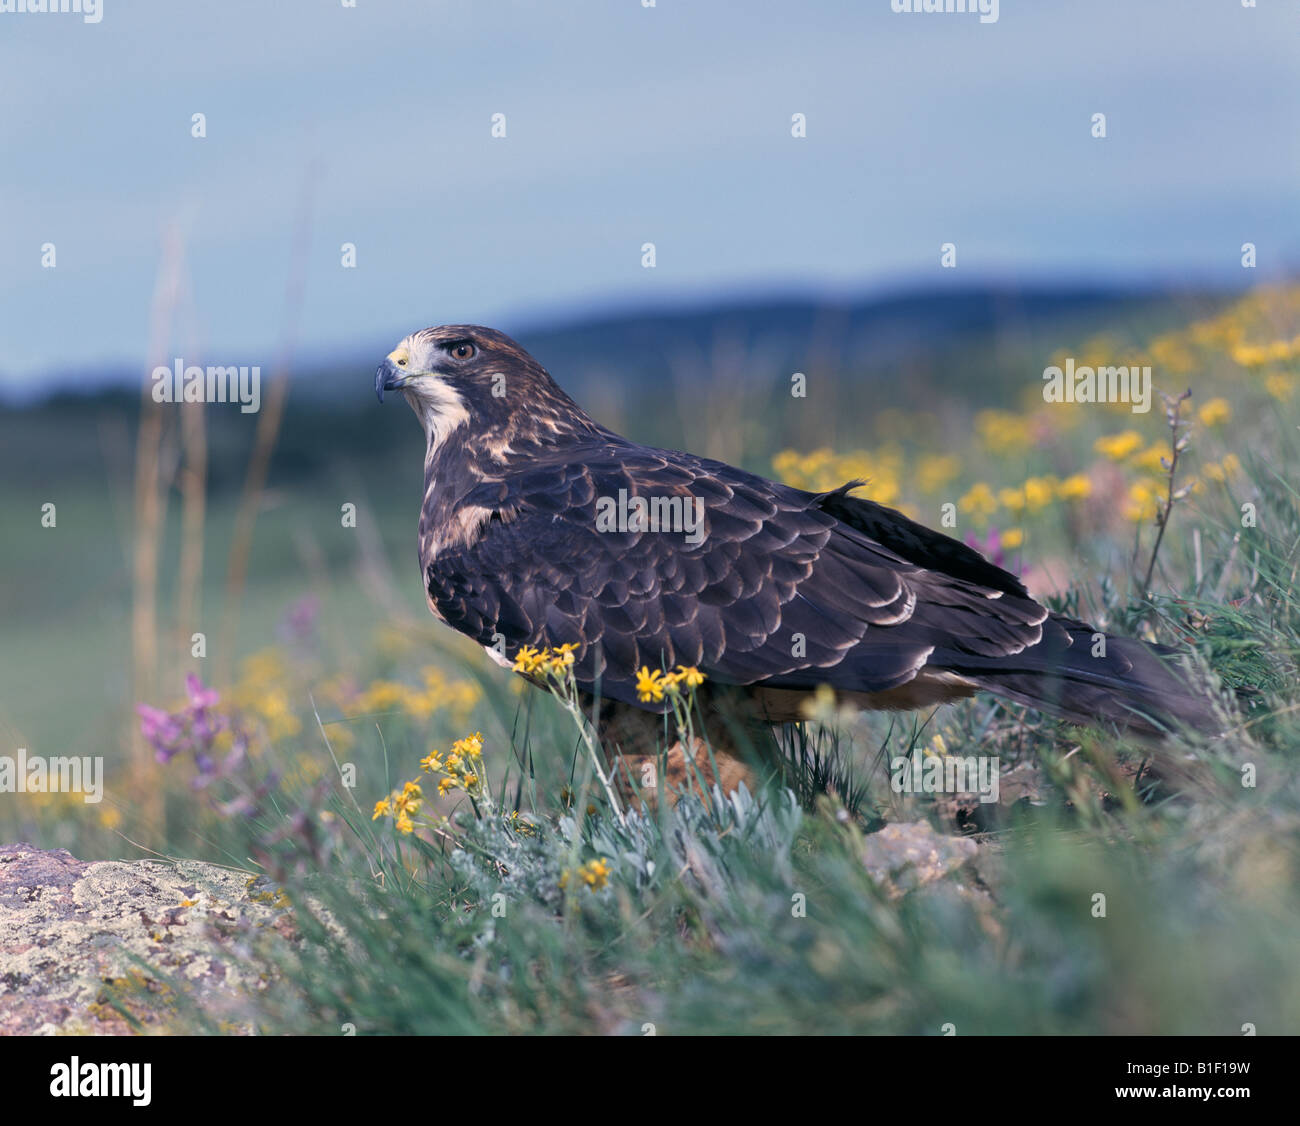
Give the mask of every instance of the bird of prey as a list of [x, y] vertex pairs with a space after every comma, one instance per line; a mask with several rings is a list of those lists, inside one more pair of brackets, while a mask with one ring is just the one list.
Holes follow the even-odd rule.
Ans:
[[[1209, 724], [1212, 714], [1154, 648], [1050, 611], [1032, 598], [1020, 580], [965, 545], [850, 491], [859, 481], [822, 494], [803, 491], [704, 457], [640, 445], [603, 427], [580, 408], [533, 357], [501, 332], [470, 324], [426, 328], [403, 339], [376, 370], [375, 392], [400, 391], [422, 423], [427, 440], [417, 549], [429, 607], [438, 618], [483, 646], [500, 663], [510, 664], [521, 648], [573, 646], [573, 674], [618, 752], [634, 760], [657, 753], [666, 703], [641, 698], [638, 671], [693, 666], [705, 674], [700, 703], [724, 716], [726, 730], [708, 732], [723, 786], [749, 776], [727, 734], [737, 723], [774, 724], [799, 719], [806, 696], [825, 684], [861, 708], [915, 709], [985, 691], [1078, 723], [1113, 722], [1146, 735], [1178, 723]], [[686, 755], [713, 780], [699, 748], [678, 748], [677, 778], [687, 774]]]

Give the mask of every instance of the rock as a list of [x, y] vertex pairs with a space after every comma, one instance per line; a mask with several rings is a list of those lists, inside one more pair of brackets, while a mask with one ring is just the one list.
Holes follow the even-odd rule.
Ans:
[[869, 875], [890, 897], [899, 897], [908, 892], [941, 879], [965, 865], [975, 857], [978, 847], [973, 840], [963, 837], [948, 837], [937, 834], [927, 822], [907, 822], [888, 825], [865, 839], [863, 862]]
[[0, 1034], [127, 1033], [142, 1031], [191, 1031], [203, 1026], [224, 1031], [249, 1031], [249, 999], [275, 976], [265, 952], [273, 945], [283, 945], [293, 932], [286, 900], [263, 878], [210, 864], [191, 861], [82, 862], [67, 852], [20, 844], [0, 847]]

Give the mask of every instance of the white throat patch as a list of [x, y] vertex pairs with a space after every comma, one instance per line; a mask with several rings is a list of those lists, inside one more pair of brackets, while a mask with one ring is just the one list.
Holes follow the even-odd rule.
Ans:
[[406, 392], [407, 398], [425, 430], [429, 455], [435, 452], [452, 432], [469, 421], [469, 413], [463, 397], [438, 376], [421, 378], [419, 385], [409, 388]]

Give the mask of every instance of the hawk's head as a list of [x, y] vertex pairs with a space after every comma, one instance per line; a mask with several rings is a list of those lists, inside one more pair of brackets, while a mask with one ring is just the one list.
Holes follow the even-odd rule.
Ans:
[[541, 365], [512, 339], [494, 329], [470, 325], [448, 325], [423, 329], [404, 338], [379, 366], [375, 376], [375, 388], [381, 403], [386, 390], [401, 390], [423, 424], [432, 445], [440, 445], [455, 429], [467, 424], [475, 435], [491, 435], [507, 442], [527, 431], [554, 433], [577, 425], [584, 429], [595, 424], [564, 394]]

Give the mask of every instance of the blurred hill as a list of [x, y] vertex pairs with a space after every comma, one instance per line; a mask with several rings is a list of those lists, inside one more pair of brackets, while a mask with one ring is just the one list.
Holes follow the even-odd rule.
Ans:
[[[1052, 352], [1100, 331], [1140, 325], [1143, 332], [1213, 312], [1232, 296], [1216, 292], [1153, 293], [1118, 288], [985, 286], [966, 288], [944, 287], [848, 302], [790, 299], [740, 301], [654, 312], [610, 314], [558, 324], [498, 324], [540, 360], [570, 394], [600, 420], [642, 441], [672, 446], [699, 436], [692, 423], [702, 405], [751, 416], [788, 400], [790, 374], [802, 370], [813, 383], [798, 432], [780, 435], [781, 441], [859, 439], [878, 410], [933, 408], [936, 398], [966, 405], [997, 406], [1033, 384]], [[120, 369], [51, 374], [38, 382], [56, 390], [49, 394], [33, 384], [0, 412], [0, 470], [7, 480], [36, 473], [44, 479], [98, 472], [106, 443], [128, 449], [138, 410], [139, 373]], [[347, 358], [295, 363], [292, 396], [276, 450], [273, 476], [292, 478], [321, 471], [345, 456], [386, 459], [419, 443], [404, 411], [378, 408], [373, 398], [373, 367], [397, 340], [417, 326], [397, 326]], [[208, 410], [210, 487], [217, 492], [240, 483], [256, 418], [220, 404]], [[214, 353], [195, 362], [261, 363], [265, 390], [269, 360]], [[743, 460], [755, 452], [743, 441], [738, 448], [710, 452]]]

